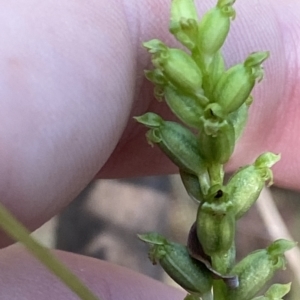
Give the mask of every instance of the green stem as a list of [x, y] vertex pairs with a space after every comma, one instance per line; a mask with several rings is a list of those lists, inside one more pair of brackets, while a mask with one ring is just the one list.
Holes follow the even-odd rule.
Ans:
[[[219, 253], [211, 257], [212, 261], [212, 265], [215, 270], [222, 274], [228, 274], [235, 262], [236, 251], [235, 244], [233, 241], [231, 248], [227, 252], [223, 253]], [[226, 300], [227, 298], [227, 292], [228, 288], [222, 280], [214, 280], [213, 282], [214, 300]]]
[[219, 164], [210, 164], [208, 168], [209, 176], [210, 176], [211, 186], [216, 185], [221, 185], [223, 184], [224, 176], [224, 172], [223, 165]]
[[203, 174], [198, 175], [198, 180], [200, 185], [201, 191], [203, 195], [207, 195], [208, 192], [210, 187], [210, 178], [208, 173], [207, 171], [205, 172], [201, 173]]
[[23, 244], [27, 250], [33, 254], [35, 258], [39, 260], [42, 264], [52, 272], [82, 300], [99, 300], [99, 298], [93, 294], [83, 282], [55, 257], [53, 255], [50, 250], [41, 245], [30, 236], [30, 232], [0, 203], [0, 226], [3, 231], [12, 238], [17, 241]]
[[226, 296], [227, 291], [227, 287], [226, 287], [224, 282], [221, 280], [213, 280], [213, 299], [216, 300], [228, 300]]

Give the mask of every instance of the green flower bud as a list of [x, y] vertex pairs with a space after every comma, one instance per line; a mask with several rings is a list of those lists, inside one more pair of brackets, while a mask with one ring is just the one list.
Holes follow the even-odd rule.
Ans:
[[196, 9], [193, 0], [173, 0], [171, 8], [171, 17], [169, 29], [171, 33], [175, 36], [175, 38], [192, 51], [196, 46], [195, 42], [197, 38], [197, 33], [198, 29], [197, 22], [198, 18]]
[[183, 288], [190, 293], [200, 296], [209, 292], [210, 292], [212, 285], [212, 279], [209, 271], [204, 264], [194, 259], [190, 256], [186, 247], [180, 244], [167, 241], [164, 237], [154, 233], [143, 234], [138, 237], [152, 246], [149, 253], [149, 257], [153, 264], [159, 263], [168, 275]]
[[257, 52], [250, 55], [243, 64], [238, 64], [229, 69], [222, 75], [217, 83], [215, 88], [213, 92], [213, 101], [220, 104], [223, 108], [225, 113], [230, 113], [236, 110], [246, 101], [250, 94], [255, 84], [256, 80], [260, 81], [263, 76], [263, 70], [261, 65], [264, 60], [268, 58], [269, 54], [268, 52]]
[[196, 222], [197, 230], [197, 235], [205, 253], [210, 256], [223, 253], [229, 251], [233, 245], [235, 232], [235, 219], [232, 213], [232, 203], [228, 200], [227, 195], [222, 192], [222, 190], [217, 190], [212, 196], [207, 198], [205, 202], [200, 206], [198, 210]]
[[[200, 103], [198, 99], [193, 96], [180, 93], [179, 91], [174, 88], [175, 87], [170, 85], [165, 87], [164, 94], [166, 102], [174, 114], [183, 122], [189, 126], [196, 128], [199, 128], [201, 125], [201, 121], [200, 119], [203, 114], [203, 110], [202, 105], [205, 103]], [[203, 96], [204, 101], [208, 100]]]
[[222, 46], [228, 34], [230, 27], [230, 19], [235, 17], [235, 12], [232, 6], [235, 0], [219, 0], [217, 6], [206, 13], [203, 17], [199, 24], [198, 31], [199, 32], [198, 39], [198, 45], [200, 53], [211, 54], [215, 54]]
[[253, 300], [283, 300], [283, 297], [289, 293], [290, 292], [291, 284], [292, 283], [287, 283], [289, 284], [273, 284], [267, 291], [264, 296], [254, 297], [256, 298], [250, 299]]
[[202, 174], [207, 172], [205, 163], [199, 153], [198, 146], [198, 141], [194, 134], [190, 130], [175, 122], [165, 121], [159, 116], [153, 113], [148, 113], [134, 119], [152, 129], [147, 132], [146, 136], [150, 144], [154, 143], [158, 145], [163, 152], [182, 170], [195, 175], [199, 176]]
[[252, 298], [255, 294], [261, 290], [264, 286], [273, 276], [277, 269], [285, 269], [285, 263], [284, 252], [290, 249], [295, 246], [295, 243], [283, 240], [279, 240], [270, 245], [267, 249], [258, 250], [251, 253], [245, 258], [242, 260], [232, 269], [231, 274], [238, 275], [240, 283], [238, 288], [229, 291], [228, 295], [228, 299], [233, 300], [248, 300]]
[[203, 100], [202, 79], [202, 73], [194, 60], [185, 52], [179, 49], [169, 48], [159, 40], [152, 40], [143, 44], [153, 56], [152, 61], [154, 65], [157, 69], [161, 70], [164, 75], [176, 88], [184, 93], [188, 94], [193, 95], [201, 101]]
[[275, 241], [267, 248], [268, 253], [275, 259], [277, 259], [278, 256], [280, 256], [287, 251], [290, 250], [296, 246], [298, 244], [295, 242], [283, 239], [280, 239]]
[[237, 171], [231, 178], [225, 188], [225, 190], [228, 194], [233, 204], [235, 217], [237, 219], [241, 218], [252, 206], [258, 198], [265, 184], [265, 182], [269, 180], [272, 181], [273, 175], [270, 167], [278, 161], [280, 157], [279, 156], [269, 152], [263, 154], [257, 159], [253, 165], [249, 165], [242, 168]]
[[[216, 122], [209, 120], [205, 120], [203, 125], [204, 129], [199, 135], [199, 148], [201, 155], [207, 162], [212, 163], [224, 164], [228, 161], [232, 154], [234, 150], [235, 142], [235, 134], [233, 125], [229, 122], [225, 120], [220, 122], [216, 121]], [[210, 132], [213, 127], [214, 129], [214, 133]]]

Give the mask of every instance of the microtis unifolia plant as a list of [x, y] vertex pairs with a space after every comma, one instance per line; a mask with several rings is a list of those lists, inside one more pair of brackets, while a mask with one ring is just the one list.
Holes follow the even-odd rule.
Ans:
[[199, 20], [193, 0], [172, 0], [169, 31], [187, 49], [183, 50], [169, 47], [160, 40], [154, 39], [143, 44], [152, 56], [153, 69], [145, 71], [145, 76], [155, 85], [154, 94], [159, 101], [165, 101], [173, 113], [181, 122], [173, 122], [165, 120], [156, 113], [148, 112], [134, 119], [150, 128], [146, 134], [148, 142], [152, 145], [156, 144], [178, 168], [183, 183], [190, 197], [198, 202], [198, 210], [196, 219], [190, 230], [186, 245], [174, 243], [157, 233], [148, 233], [139, 235], [140, 239], [150, 245], [149, 258], [153, 264], [159, 263], [172, 279], [188, 292], [185, 300], [252, 300], [279, 300], [290, 291], [290, 284], [273, 284], [263, 296], [255, 297], [273, 276], [277, 269], [285, 269], [285, 260], [284, 253], [295, 246], [294, 242], [281, 239], [274, 242], [265, 249], [254, 251], [236, 264], [235, 257], [235, 234], [237, 221], [247, 212], [257, 199], [265, 184], [272, 185], [273, 175], [270, 168], [280, 159], [280, 155], [269, 152], [263, 153], [250, 165], [242, 167], [225, 183], [224, 178], [224, 165], [230, 158], [247, 121], [248, 111], [253, 100], [251, 94], [255, 84], [263, 79], [262, 63], [269, 57], [269, 51], [251, 53], [243, 62], [226, 69], [221, 49], [229, 32], [231, 22], [235, 17], [234, 0], [221, 0]]

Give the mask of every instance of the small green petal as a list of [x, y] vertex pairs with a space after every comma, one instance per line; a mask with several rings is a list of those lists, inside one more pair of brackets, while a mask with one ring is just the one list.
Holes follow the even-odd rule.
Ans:
[[167, 80], [161, 70], [155, 69], [153, 70], [145, 70], [144, 73], [146, 78], [150, 81], [157, 85], [158, 85], [162, 86], [167, 84], [168, 81]]
[[254, 164], [257, 168], [265, 168], [265, 167], [269, 168], [273, 166], [274, 164], [280, 160], [281, 156], [280, 154], [275, 154], [271, 152], [267, 152], [262, 154], [256, 159], [256, 160]]
[[150, 233], [142, 234], [138, 234], [138, 238], [143, 241], [154, 245], [164, 245], [166, 243], [166, 239], [161, 235], [155, 232], [148, 232]]
[[283, 239], [279, 239], [272, 243], [267, 249], [267, 250], [271, 257], [279, 256], [283, 255], [286, 251], [290, 250], [296, 246], [297, 244], [296, 242], [290, 241]]
[[140, 123], [145, 125], [146, 126], [150, 128], [159, 128], [163, 123], [163, 119], [158, 115], [154, 113], [150, 112], [149, 112], [137, 117], [134, 117], [135, 120]]
[[166, 78], [180, 91], [184, 93], [190, 94], [198, 97], [203, 98], [202, 82], [202, 73], [194, 60], [185, 52], [179, 49], [168, 48], [168, 50], [161, 55], [157, 56], [153, 59], [153, 63], [157, 68], [161, 69]]
[[166, 51], [167, 50], [167, 46], [164, 43], [157, 39], [154, 39], [143, 43], [143, 46], [147, 49], [149, 53], [154, 54], [155, 54]]

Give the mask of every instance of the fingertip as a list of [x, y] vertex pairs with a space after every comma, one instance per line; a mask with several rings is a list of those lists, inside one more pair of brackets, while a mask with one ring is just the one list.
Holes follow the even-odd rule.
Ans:
[[[181, 300], [184, 294], [179, 290], [165, 285], [159, 282], [125, 268], [92, 258], [60, 251], [53, 251], [53, 253], [73, 271], [76, 275], [80, 277], [91, 290], [102, 300], [133, 300], [137, 299], [146, 300], [154, 300], [158, 299], [171, 300]], [[65, 300], [79, 299], [74, 294], [42, 265], [37, 261], [19, 245], [13, 245], [0, 251], [0, 281], [1, 299], [12, 300], [16, 300], [21, 299], [25, 300], [40, 299], [46, 300], [50, 299]]]

